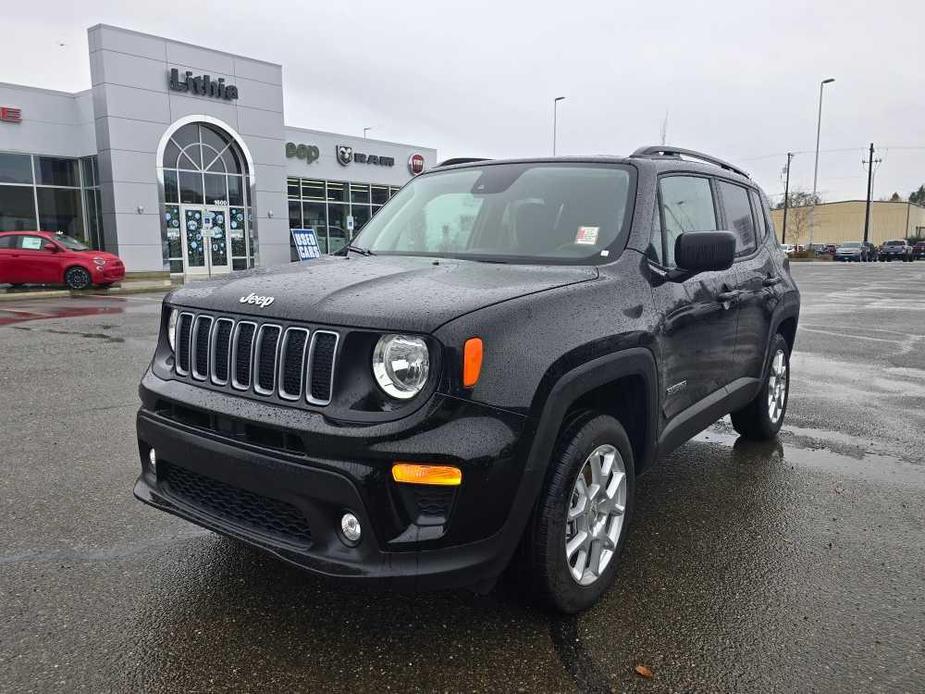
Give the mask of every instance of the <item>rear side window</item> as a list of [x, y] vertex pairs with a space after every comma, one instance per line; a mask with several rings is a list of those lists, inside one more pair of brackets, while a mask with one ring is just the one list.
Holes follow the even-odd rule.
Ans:
[[756, 223], [756, 232], [758, 241], [761, 242], [766, 238], [768, 229], [767, 222], [760, 197], [756, 191], [749, 189], [749, 195], [753, 209], [754, 216]]
[[716, 215], [710, 183], [707, 178], [690, 176], [667, 176], [660, 179], [659, 190], [664, 266], [675, 267], [674, 257], [675, 243], [680, 233], [703, 231], [712, 231], [717, 229]]
[[751, 206], [746, 188], [723, 181], [718, 181], [727, 227], [736, 235], [736, 255], [740, 256], [747, 255], [756, 249], [756, 241], [754, 219]]
[[14, 243], [17, 237], [12, 235], [7, 236], [0, 236], [0, 249], [9, 249], [14, 247]]

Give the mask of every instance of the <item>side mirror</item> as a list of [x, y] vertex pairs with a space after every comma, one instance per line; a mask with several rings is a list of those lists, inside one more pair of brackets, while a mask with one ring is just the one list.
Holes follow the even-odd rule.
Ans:
[[686, 232], [677, 237], [675, 245], [675, 262], [678, 268], [684, 271], [689, 276], [702, 272], [724, 270], [730, 268], [735, 258], [736, 236], [730, 231], [704, 231], [702, 232]]
[[58, 252], [59, 249], [57, 245], [51, 242], [43, 244], [43, 249], [46, 251], [54, 252]]

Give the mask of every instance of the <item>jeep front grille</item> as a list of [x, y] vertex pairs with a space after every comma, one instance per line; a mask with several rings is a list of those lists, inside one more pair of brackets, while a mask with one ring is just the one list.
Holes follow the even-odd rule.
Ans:
[[333, 331], [240, 319], [233, 317], [183, 312], [180, 317], [177, 332], [175, 373], [179, 376], [212, 388], [232, 390], [269, 399], [320, 406], [329, 404], [332, 397], [335, 365], [339, 334]]

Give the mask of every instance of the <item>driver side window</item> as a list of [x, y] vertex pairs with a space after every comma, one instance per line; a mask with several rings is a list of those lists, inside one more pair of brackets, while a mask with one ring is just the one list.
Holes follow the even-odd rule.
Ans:
[[22, 250], [43, 251], [45, 243], [50, 243], [45, 238], [29, 235], [24, 235], [19, 237], [18, 248]]
[[663, 264], [670, 268], [675, 267], [674, 253], [676, 240], [681, 233], [704, 231], [714, 231], [718, 229], [713, 197], [709, 179], [698, 176], [671, 175], [661, 178], [659, 182], [659, 220], [662, 230], [662, 250]]

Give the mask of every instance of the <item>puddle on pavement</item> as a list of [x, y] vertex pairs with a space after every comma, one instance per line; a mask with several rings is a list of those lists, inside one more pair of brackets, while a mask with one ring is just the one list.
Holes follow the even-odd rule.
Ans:
[[8, 325], [30, 321], [67, 318], [103, 315], [121, 314], [125, 309], [121, 306], [99, 306], [97, 307], [72, 307], [52, 308], [46, 311], [13, 309], [0, 308], [0, 326]]
[[766, 442], [751, 442], [726, 429], [729, 425], [721, 420], [692, 439], [692, 442], [718, 445], [734, 449], [737, 454], [757, 458], [767, 458], [777, 455], [783, 462], [820, 469], [826, 472], [889, 483], [925, 488], [925, 466], [887, 454], [856, 448], [850, 455], [838, 450], [833, 450], [825, 445], [826, 439], [858, 447], [861, 440], [851, 436], [834, 432], [796, 427], [785, 427], [778, 439]]

